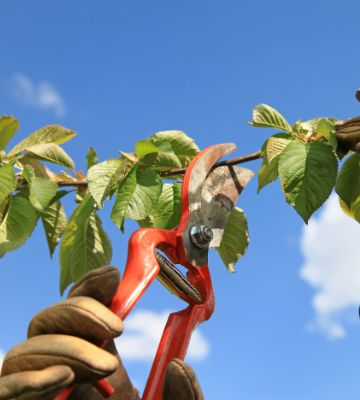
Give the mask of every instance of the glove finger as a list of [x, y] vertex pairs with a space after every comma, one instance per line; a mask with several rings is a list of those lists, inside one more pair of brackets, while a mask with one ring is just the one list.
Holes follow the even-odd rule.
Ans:
[[347, 133], [349, 134], [343, 133], [336, 133], [335, 136], [340, 143], [352, 149], [358, 144], [360, 140], [360, 136], [359, 133], [351, 134], [353, 133]]
[[96, 269], [83, 276], [74, 284], [69, 292], [68, 297], [83, 296], [92, 297], [105, 305], [109, 305], [116, 292], [120, 282], [120, 273], [118, 269], [114, 267], [105, 266]]
[[17, 346], [7, 353], [2, 368], [2, 376], [6, 376], [15, 373], [33, 370], [40, 370], [55, 365], [65, 365], [71, 368], [75, 374], [74, 383], [91, 382], [106, 377], [115, 371], [118, 366], [118, 362], [115, 356], [100, 348], [82, 339], [76, 337], [63, 335], [43, 335], [36, 336]]
[[121, 334], [123, 330], [123, 322], [104, 305], [90, 297], [73, 297], [49, 307], [37, 314], [30, 323], [28, 330], [28, 338], [45, 334], [62, 334], [80, 337], [89, 341], [98, 343], [115, 338]]
[[51, 400], [66, 387], [74, 381], [74, 374], [70, 367], [64, 366], [53, 366], [40, 371], [28, 371], [9, 375], [0, 379], [0, 400], [40, 400]]
[[[112, 385], [115, 390], [114, 394], [107, 400], [140, 400], [139, 394], [135, 387], [132, 384], [122, 363], [120, 358], [118, 358], [119, 364], [117, 371], [105, 379]], [[74, 386], [74, 389], [69, 399], [70, 400], [77, 400], [81, 399], [92, 400], [104, 400], [104, 398], [93, 385], [85, 384], [79, 384]], [[112, 341], [107, 345], [106, 350], [114, 354], [116, 352], [115, 345], [113, 341]]]
[[205, 400], [196, 376], [192, 368], [179, 359], [175, 359], [169, 363], [166, 373], [163, 389], [163, 400]]

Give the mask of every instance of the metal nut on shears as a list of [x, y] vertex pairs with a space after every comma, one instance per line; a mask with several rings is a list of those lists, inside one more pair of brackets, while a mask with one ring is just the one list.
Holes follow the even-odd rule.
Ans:
[[213, 232], [211, 228], [205, 225], [201, 225], [199, 226], [192, 226], [190, 230], [190, 237], [191, 241], [196, 247], [201, 248], [207, 248], [212, 240], [214, 236]]

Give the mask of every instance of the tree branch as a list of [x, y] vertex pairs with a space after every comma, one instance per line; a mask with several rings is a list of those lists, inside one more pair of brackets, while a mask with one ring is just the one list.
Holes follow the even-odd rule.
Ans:
[[81, 180], [83, 181], [60, 181], [54, 182], [60, 187], [73, 187], [71, 186], [78, 187], [87, 187], [88, 183], [86, 180]]
[[[256, 152], [244, 155], [234, 158], [223, 161], [218, 162], [215, 167], [235, 165], [255, 160], [261, 158], [261, 151]], [[81, 181], [60, 181], [56, 182], [59, 187], [87, 187], [88, 183], [85, 179]], [[183, 175], [186, 171], [186, 168], [182, 168], [180, 169], [176, 169], [164, 172], [161, 174], [163, 177], [179, 175]]]
[[[234, 158], [223, 161], [221, 161], [215, 164], [214, 168], [222, 166], [226, 166], [235, 165], [255, 160], [261, 158], [261, 151], [256, 152], [244, 155]], [[162, 173], [162, 176], [167, 176], [180, 175], [185, 173], [186, 172], [186, 168], [182, 168], [180, 169], [176, 169]]]

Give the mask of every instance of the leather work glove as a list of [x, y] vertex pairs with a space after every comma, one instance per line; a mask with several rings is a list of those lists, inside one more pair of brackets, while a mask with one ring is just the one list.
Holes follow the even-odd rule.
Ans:
[[[113, 339], [123, 332], [123, 322], [106, 307], [111, 301], [120, 282], [120, 275], [118, 269], [111, 267], [102, 267], [92, 271], [83, 277], [72, 287], [66, 300], [49, 307], [37, 314], [30, 323], [28, 330], [28, 340], [16, 346], [7, 353], [3, 363], [0, 381], [0, 400], [51, 400], [70, 384], [75, 383], [75, 388], [68, 400], [103, 400], [101, 394], [92, 386], [93, 382], [106, 377], [116, 390], [110, 400], [139, 400], [138, 392], [133, 386], [117, 353]], [[166, 374], [163, 392], [163, 400], [203, 400], [203, 395], [193, 370], [183, 362], [175, 359], [169, 364]], [[106, 348], [102, 349], [93, 344], [109, 341]]]
[[352, 150], [360, 154], [360, 117], [357, 117], [340, 123], [336, 127], [335, 137], [336, 137], [339, 143], [347, 149]]

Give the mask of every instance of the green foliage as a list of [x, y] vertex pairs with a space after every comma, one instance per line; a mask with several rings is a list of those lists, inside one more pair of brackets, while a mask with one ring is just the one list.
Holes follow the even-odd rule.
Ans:
[[273, 181], [277, 179], [278, 175], [278, 157], [276, 157], [270, 162], [265, 162], [264, 160], [258, 171], [258, 187], [257, 191], [260, 192], [261, 189]]
[[150, 169], [142, 170], [139, 165], [135, 165], [121, 182], [116, 193], [115, 203], [111, 213], [111, 217], [116, 226], [123, 230], [123, 224], [128, 217], [137, 221], [142, 220], [149, 214], [157, 202], [162, 190], [162, 181], [159, 175], [154, 170]]
[[326, 118], [320, 118], [318, 122], [316, 127], [315, 130], [320, 136], [324, 137], [327, 142], [331, 145], [334, 151], [336, 151], [337, 147], [337, 140], [335, 136], [335, 129], [334, 124], [330, 119]]
[[328, 145], [317, 142], [303, 143], [296, 141], [292, 141], [285, 149], [282, 153], [279, 160], [279, 174], [282, 188], [285, 194], [288, 203], [293, 206], [306, 223], [314, 211], [318, 209], [329, 196], [334, 186], [336, 180], [337, 166], [337, 161], [335, 155], [332, 150]]
[[167, 229], [171, 229], [178, 225], [180, 220], [181, 212], [181, 185], [177, 183], [173, 184], [164, 184], [163, 189], [161, 194], [158, 198], [157, 202], [151, 210], [148, 216], [143, 220], [139, 221], [140, 226], [145, 227], [160, 228]]
[[360, 154], [352, 154], [344, 163], [339, 173], [336, 183], [336, 191], [340, 198], [346, 205], [350, 210], [355, 207], [355, 203], [359, 204], [360, 194]]
[[35, 158], [36, 158], [53, 163], [65, 166], [69, 168], [74, 168], [74, 162], [64, 150], [58, 145], [54, 143], [44, 143], [26, 147], [24, 150], [26, 151]]
[[196, 156], [199, 151], [199, 149], [194, 140], [187, 136], [184, 132], [180, 131], [162, 131], [154, 134], [151, 138], [155, 145], [159, 146], [168, 143], [173, 151], [179, 159], [183, 167], [187, 166], [190, 160]]
[[250, 122], [250, 124], [256, 127], [261, 127], [272, 128], [290, 133], [293, 132], [291, 127], [285, 119], [278, 111], [271, 107], [265, 104], [259, 104], [254, 108], [253, 113], [253, 121]]
[[112, 249], [110, 240], [105, 231], [103, 230], [101, 221], [95, 210], [93, 198], [88, 194], [75, 210], [69, 219], [60, 248], [60, 266], [61, 270], [60, 283], [60, 290], [62, 294], [68, 285], [78, 279], [89, 271], [103, 265], [110, 264], [112, 255]]
[[8, 196], [15, 190], [16, 186], [16, 178], [14, 170], [12, 166], [10, 165], [5, 165], [1, 167], [0, 168], [0, 203], [2, 203], [5, 199]]
[[279, 157], [280, 155], [291, 141], [292, 139], [291, 135], [287, 134], [280, 133], [272, 136], [264, 143], [262, 150], [263, 161], [261, 166], [258, 172], [258, 192], [264, 187], [273, 181], [278, 177], [278, 169]]
[[291, 141], [292, 137], [288, 134], [283, 134], [279, 133], [281, 134], [276, 134], [272, 136], [267, 140], [265, 149], [266, 159], [267, 163], [272, 161], [282, 153]]
[[37, 214], [27, 199], [19, 196], [13, 196], [10, 201], [7, 212], [0, 225], [0, 257], [7, 253], [16, 249], [25, 243], [32, 233], [36, 225], [38, 218]]
[[[5, 149], [19, 128], [19, 122], [12, 116], [0, 116], [0, 257], [22, 245], [32, 233], [40, 217], [51, 257], [60, 242], [59, 252], [61, 273], [60, 288], [62, 294], [67, 286], [93, 268], [110, 263], [112, 254], [111, 244], [96, 210], [103, 207], [106, 199], [115, 198], [110, 218], [123, 231], [125, 219], [133, 219], [143, 227], [171, 229], [178, 225], [181, 214], [181, 173], [173, 170], [186, 168], [199, 151], [195, 142], [182, 131], [161, 131], [135, 143], [135, 153], [119, 151], [120, 156], [99, 162], [95, 150], [91, 147], [86, 156], [87, 177], [80, 171], [75, 171], [74, 162], [60, 145], [75, 136], [75, 131], [56, 125], [46, 126], [32, 133], [6, 153]], [[342, 208], [349, 216], [360, 222], [360, 156], [354, 153], [346, 161], [337, 177], [337, 162], [349, 151], [339, 146], [335, 134], [337, 122], [334, 118], [317, 118], [303, 122], [299, 120], [292, 125], [275, 109], [265, 104], [260, 104], [254, 108], [252, 126], [274, 129], [272, 135], [265, 141], [261, 151], [262, 164], [258, 172], [258, 191], [279, 177], [286, 200], [306, 222], [328, 197], [335, 184]], [[246, 251], [249, 242], [247, 222], [243, 210], [234, 208], [227, 223], [221, 244], [217, 250], [228, 270], [232, 272], [237, 261]], [[61, 200], [64, 195], [75, 191], [77, 205], [68, 222]], [[63, 186], [74, 186], [73, 190], [58, 190]], [[63, 171], [55, 170], [59, 165], [70, 169]], [[47, 167], [42, 161], [56, 165]]]
[[31, 134], [23, 140], [10, 150], [9, 155], [15, 155], [24, 151], [34, 146], [44, 144], [50, 143], [57, 144], [61, 144], [69, 140], [77, 134], [71, 130], [58, 125], [50, 125], [39, 129]]
[[115, 189], [120, 182], [124, 179], [130, 168], [129, 161], [123, 158], [124, 159], [110, 159], [98, 164], [92, 166], [88, 172], [88, 186], [91, 194], [100, 208], [103, 206], [103, 202], [108, 195]]
[[144, 165], [151, 166], [160, 171], [165, 171], [182, 167], [186, 167], [191, 160], [199, 151], [197, 144], [182, 131], [162, 131], [153, 135], [144, 141], [137, 142], [136, 147], [136, 152], [139, 158], [142, 158], [142, 164]]
[[18, 120], [11, 116], [0, 116], [0, 150], [4, 150], [8, 144], [19, 128], [19, 124]]
[[[0, 232], [0, 255], [2, 256], [6, 253], [20, 247], [32, 233], [40, 216], [42, 220], [50, 252], [53, 253], [63, 234], [66, 224], [66, 216], [60, 201], [61, 197], [65, 195], [67, 191], [57, 191], [58, 183], [67, 175], [52, 172], [40, 162], [42, 160], [72, 168], [74, 167], [73, 161], [59, 145], [72, 138], [76, 133], [59, 125], [52, 125], [41, 128], [27, 137], [19, 143], [7, 154], [3, 151], [0, 160], [4, 161], [0, 168], [0, 219], [1, 223]], [[18, 129], [19, 125], [18, 121], [12, 117], [0, 117], [0, 149], [4, 150]], [[19, 172], [15, 175], [14, 165]]]
[[86, 156], [86, 166], [88, 171], [90, 168], [98, 163], [98, 158], [97, 154], [94, 149], [93, 147], [90, 147]]
[[29, 196], [29, 200], [35, 210], [41, 213], [45, 211], [54, 197], [56, 193], [57, 189], [57, 185], [45, 178], [35, 177], [30, 180]]
[[244, 212], [236, 206], [232, 211], [226, 225], [221, 243], [217, 250], [222, 260], [229, 271], [234, 273], [234, 267], [239, 258], [244, 255], [247, 249], [249, 242], [248, 227], [246, 218]]
[[48, 245], [50, 256], [52, 256], [65, 231], [67, 224], [67, 220], [64, 208], [59, 200], [52, 202], [41, 214], [41, 218], [45, 233]]
[[258, 172], [258, 191], [274, 180], [280, 175], [281, 186], [285, 194], [286, 201], [292, 206], [307, 224], [310, 217], [324, 202], [329, 196], [334, 187], [336, 181], [338, 160], [338, 144], [335, 135], [335, 128], [336, 120], [332, 118], [317, 118], [304, 122], [300, 120], [291, 126], [279, 112], [267, 105], [262, 104], [255, 107], [251, 124], [257, 127], [268, 127], [287, 132], [287, 134], [281, 133], [271, 136], [264, 144], [262, 150], [263, 162]]
[[354, 201], [351, 203], [351, 207], [349, 208], [345, 202], [339, 197], [339, 202], [341, 207], [345, 214], [354, 219], [358, 222], [360, 223], [360, 197], [359, 197]]

